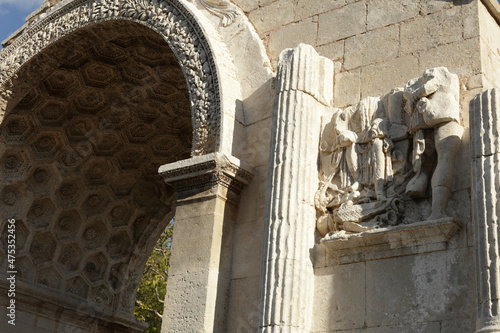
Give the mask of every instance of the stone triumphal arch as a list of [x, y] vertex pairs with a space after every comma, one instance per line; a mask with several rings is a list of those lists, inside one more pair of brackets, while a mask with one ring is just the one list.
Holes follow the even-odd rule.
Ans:
[[147, 257], [166, 224], [175, 216], [175, 227], [162, 323], [162, 332], [360, 333], [389, 332], [399, 333], [500, 332], [499, 178], [500, 86], [500, 3], [495, 0], [46, 0], [2, 46], [0, 61], [0, 332], [139, 332], [146, 326], [133, 318], [135, 292]]
[[[16, 220], [16, 295], [18, 315], [29, 319], [16, 324], [29, 330], [140, 331], [145, 327], [133, 318], [135, 294], [145, 262], [161, 232], [176, 213], [176, 243], [172, 246], [179, 249], [192, 238], [200, 239], [199, 252], [211, 255], [197, 268], [190, 270], [203, 284], [190, 291], [190, 298], [202, 298], [198, 315], [208, 316], [202, 327], [218, 327], [225, 324], [220, 312], [227, 306], [226, 292], [213, 292], [217, 287], [228, 290], [231, 240], [230, 219], [234, 219], [239, 193], [252, 177], [231, 154], [244, 139], [241, 135], [233, 140], [233, 128], [242, 126], [243, 109], [241, 91], [233, 62], [219, 34], [194, 5], [173, 1], [62, 1], [26, 30], [1, 56], [0, 83], [2, 87], [2, 173], [1, 198], [2, 233], [8, 234], [7, 220]], [[183, 300], [174, 293], [185, 290], [185, 273], [173, 269], [171, 273], [170, 294], [176, 306]], [[214, 217], [192, 235], [189, 225], [201, 210]], [[174, 327], [186, 321], [173, 313], [169, 326]], [[7, 263], [7, 239], [2, 244], [2, 265]], [[218, 270], [222, 270], [220, 279], [212, 273]], [[173, 262], [186, 260], [173, 256]], [[219, 238], [224, 234], [224, 247]]]

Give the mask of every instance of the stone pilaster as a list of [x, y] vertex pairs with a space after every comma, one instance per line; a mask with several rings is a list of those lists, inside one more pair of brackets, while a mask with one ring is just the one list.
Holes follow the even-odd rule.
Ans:
[[191, 332], [224, 332], [226, 311], [229, 291], [232, 233], [240, 193], [253, 176], [241, 167], [237, 159], [218, 153], [213, 153], [159, 167], [159, 172], [164, 178], [166, 183], [174, 187], [177, 192], [177, 199], [167, 291], [161, 332], [185, 332], [187, 326]]
[[318, 55], [312, 46], [300, 44], [293, 49], [284, 50], [279, 57], [276, 94], [273, 115], [273, 127], [270, 158], [264, 235], [260, 309], [259, 332], [309, 332], [311, 318], [314, 276], [311, 253], [314, 246], [315, 220], [314, 196], [318, 183], [317, 165], [320, 121], [321, 114], [329, 105], [333, 97], [333, 62]]
[[475, 230], [476, 262], [478, 302], [478, 315], [476, 327], [476, 333], [500, 332], [500, 315], [499, 311], [500, 289], [500, 245], [499, 241], [500, 207], [500, 201], [498, 195], [500, 184], [500, 90], [492, 89], [476, 96], [470, 103], [470, 126], [472, 153], [472, 205]]

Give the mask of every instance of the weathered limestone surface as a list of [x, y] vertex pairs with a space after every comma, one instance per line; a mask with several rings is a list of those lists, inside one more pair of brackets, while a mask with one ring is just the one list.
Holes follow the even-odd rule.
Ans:
[[360, 70], [355, 70], [353, 71], [343, 72], [336, 75], [335, 78], [335, 85], [334, 100], [333, 105], [336, 107], [343, 107], [354, 104], [359, 101], [361, 93], [361, 87]]
[[[412, 55], [408, 55], [378, 64], [371, 65], [364, 67], [361, 73], [361, 82], [360, 91], [363, 97], [384, 95], [396, 86], [402, 86], [409, 80], [420, 75], [421, 73], [418, 66], [418, 58]], [[398, 84], [394, 86], [394, 82], [398, 82]]]
[[[481, 62], [484, 75], [484, 86], [487, 88], [500, 88], [500, 38], [498, 38], [500, 31], [500, 26], [498, 23], [499, 19], [495, 19], [481, 2], [479, 5], [480, 26], [481, 40]], [[496, 4], [497, 9], [500, 5]]]
[[367, 28], [370, 30], [392, 24], [410, 19], [418, 15], [419, 9], [419, 5], [418, 1], [404, 0], [375, 0], [367, 2]]
[[358, 2], [345, 6], [340, 9], [319, 15], [318, 32], [318, 44], [322, 45], [327, 43], [362, 33], [366, 31], [366, 5], [362, 2]]
[[345, 49], [344, 61], [343, 65], [345, 69], [350, 70], [363, 66], [369, 65], [391, 59], [396, 58], [398, 54], [400, 41], [399, 40], [399, 29], [395, 26], [389, 26], [379, 29], [370, 31], [365, 34], [354, 36], [346, 40]]
[[286, 48], [291, 48], [303, 41], [309, 39], [311, 35], [315, 35], [317, 30], [317, 22], [312, 18], [307, 18], [298, 22], [294, 22], [290, 24], [283, 27], [270, 35], [269, 40], [270, 38], [269, 52], [272, 58], [276, 59], [282, 50]]
[[[453, 332], [453, 328], [458, 332], [473, 332], [474, 324], [474, 302], [468, 301], [474, 298], [475, 288], [470, 288], [469, 281], [474, 281], [473, 262], [463, 262], [461, 258], [470, 258], [473, 254], [473, 248], [437, 252], [341, 265], [315, 265], [315, 317], [311, 332], [429, 332], [441, 333], [441, 328], [446, 327], [445, 332]], [[390, 286], [391, 292], [387, 292], [385, 288], [380, 288], [381, 284]], [[326, 292], [333, 286], [338, 286], [330, 292]], [[326, 307], [331, 311], [323, 311]], [[449, 289], [451, 283], [454, 289]], [[394, 295], [398, 295], [395, 300]]]
[[[460, 7], [453, 7], [447, 10], [437, 12], [413, 21], [401, 27], [401, 52], [404, 54], [409, 54], [430, 49], [435, 47], [453, 42], [459, 41], [462, 36], [456, 32], [462, 30], [461, 10]], [[437, 25], [441, 28], [436, 29]]]

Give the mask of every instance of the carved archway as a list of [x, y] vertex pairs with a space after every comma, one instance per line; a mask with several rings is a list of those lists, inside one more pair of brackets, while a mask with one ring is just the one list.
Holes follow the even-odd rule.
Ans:
[[[201, 27], [188, 9], [189, 4], [182, 4], [177, 0], [152, 0], [98, 1], [86, 0], [88, 1], [73, 1], [61, 6], [56, 6], [47, 16], [31, 26], [11, 45], [0, 53], [0, 85], [7, 89], [11, 80], [21, 67], [50, 44], [83, 27], [99, 22], [119, 19], [132, 21], [146, 26], [163, 36], [166, 42], [178, 59], [186, 79], [190, 95], [193, 118], [193, 156], [202, 155], [219, 150], [221, 129], [221, 112], [224, 108], [221, 103], [218, 75], [228, 70], [225, 51], [219, 48], [216, 32], [210, 30], [209, 26]], [[211, 35], [211, 43], [204, 37], [207, 33]], [[218, 62], [226, 65], [222, 70]], [[216, 53], [218, 57], [217, 63], [214, 59]], [[7, 99], [12, 96], [2, 96]]]
[[[41, 18], [27, 27], [8, 47], [0, 52], [0, 125], [7, 145], [0, 146], [0, 179], [0, 203], [4, 194], [8, 205], [19, 198], [22, 204], [13, 203], [17, 208], [20, 256], [30, 268], [36, 251], [48, 253], [40, 264], [41, 274], [37, 265], [25, 282], [20, 273], [19, 283], [24, 291], [17, 300], [35, 319], [35, 325], [71, 325], [84, 330], [142, 330], [131, 315], [131, 308], [142, 267], [158, 235], [173, 214], [175, 203], [168, 188], [156, 181], [157, 166], [192, 156], [190, 160], [170, 164], [163, 172], [164, 180], [176, 187], [181, 200], [177, 202], [176, 225], [185, 217], [188, 224], [193, 219], [181, 213], [201, 211], [196, 206], [214, 203], [211, 219], [202, 219], [213, 223], [212, 234], [206, 234], [198, 252], [211, 254], [209, 271], [199, 273], [204, 282], [189, 290], [194, 301], [206, 296], [193, 319], [205, 327], [221, 327], [228, 291], [231, 229], [240, 192], [252, 177], [231, 154], [244, 157], [245, 100], [264, 84], [271, 88], [272, 73], [260, 39], [244, 16], [239, 17], [238, 30], [215, 27], [213, 20], [200, 12], [192, 2], [181, 0], [67, 0], [55, 5]], [[114, 221], [113, 216], [127, 213], [114, 206], [128, 202], [138, 211], [153, 203], [162, 206], [162, 213], [144, 218], [135, 213], [126, 224]], [[47, 193], [44, 186], [29, 186], [28, 177], [34, 182], [36, 165], [47, 169], [37, 177], [50, 176], [57, 180]], [[175, 159], [167, 158], [172, 151], [162, 143], [162, 129], [174, 126], [177, 153]], [[169, 111], [172, 88], [181, 91], [187, 104], [180, 113]], [[79, 220], [77, 228], [64, 235], [55, 233], [59, 218]], [[44, 214], [44, 206], [54, 210], [47, 224], [32, 226], [27, 215]], [[132, 181], [125, 199], [117, 197], [114, 181], [126, 182], [139, 177], [142, 182]], [[122, 143], [107, 149], [106, 132], [109, 126], [117, 130]], [[159, 110], [177, 118], [168, 117], [168, 124], [149, 126], [152, 114]], [[123, 123], [111, 109], [131, 107], [133, 103], [132, 120]], [[118, 239], [129, 245], [121, 248], [124, 265], [118, 267], [118, 257], [110, 258]], [[104, 235], [96, 249], [86, 245], [85, 235], [91, 236], [100, 230]], [[140, 145], [147, 146], [147, 156], [120, 154], [121, 149], [136, 151]], [[148, 58], [162, 53], [161, 65], [150, 59], [138, 61], [140, 50], [132, 46], [149, 49], [141, 54]], [[60, 255], [71, 250], [84, 256], [73, 269], [61, 268], [65, 265], [75, 266], [71, 255]], [[29, 291], [40, 288], [40, 282], [52, 281], [54, 276], [60, 283], [42, 288], [42, 295], [34, 295]], [[228, 40], [256, 51], [243, 58], [238, 47], [227, 45]], [[184, 289], [186, 280], [180, 272], [171, 295]], [[184, 323], [181, 306], [176, 313], [170, 313], [168, 322]], [[7, 221], [14, 213], [13, 209], [1, 216], [0, 231], [5, 229]], [[63, 193], [69, 193], [76, 183], [76, 198], [64, 203]], [[180, 65], [176, 71], [155, 70], [166, 63]], [[135, 161], [142, 165], [122, 171], [127, 156], [131, 166]], [[93, 204], [107, 206], [87, 214], [81, 210], [92, 209]], [[111, 48], [110, 52], [98, 47], [100, 38]], [[73, 118], [84, 121], [70, 131]], [[78, 161], [83, 164], [72, 171], [66, 170]], [[64, 303], [55, 293], [70, 295]], [[179, 272], [186, 265], [179, 255]], [[130, 61], [143, 69], [124, 65]], [[34, 137], [29, 134], [34, 130], [43, 132]], [[218, 235], [224, 229], [224, 245]], [[85, 120], [93, 126], [90, 130], [85, 127]], [[39, 141], [39, 150], [30, 145]], [[186, 232], [183, 239], [190, 239], [192, 235]], [[125, 56], [112, 50], [125, 50]], [[150, 75], [142, 76], [144, 66]], [[219, 309], [211, 315], [215, 303]], [[1, 289], [6, 290], [5, 283], [0, 282]], [[161, 163], [154, 154], [162, 155]], [[115, 177], [102, 177], [102, 172]], [[249, 101], [248, 112], [254, 108]], [[70, 165], [58, 167], [57, 162]], [[134, 137], [137, 130], [142, 138]], [[104, 98], [106, 106], [98, 102]], [[30, 163], [39, 158], [41, 163]], [[212, 273], [220, 269], [219, 276]]]
[[[49, 45], [24, 64], [9, 81], [10, 94], [0, 126], [0, 214], [3, 235], [7, 234], [8, 220], [15, 219], [17, 241], [16, 245], [17, 297], [18, 311], [26, 316], [33, 308], [44, 307], [50, 314], [61, 313], [59, 324], [82, 328], [86, 325], [97, 331], [143, 329], [133, 318], [135, 294], [144, 265], [158, 237], [175, 213], [175, 197], [173, 189], [167, 187], [158, 174], [158, 166], [191, 157], [193, 126], [189, 91], [183, 71], [176, 57], [162, 37], [146, 26], [127, 20], [110, 20], [84, 27]], [[3, 238], [1, 244], [2, 267], [6, 267], [7, 239]]]

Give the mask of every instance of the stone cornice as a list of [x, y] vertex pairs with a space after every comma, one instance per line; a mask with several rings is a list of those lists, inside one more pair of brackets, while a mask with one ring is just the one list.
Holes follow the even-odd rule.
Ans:
[[[445, 250], [449, 239], [461, 229], [460, 223], [456, 220], [452, 218], [446, 218], [441, 220], [417, 222], [410, 224], [371, 230], [367, 232], [351, 234], [344, 234], [328, 236], [321, 240], [321, 244], [316, 246], [316, 253], [320, 255], [323, 248], [326, 249], [326, 265], [347, 264], [358, 262], [374, 260], [407, 255]], [[321, 259], [318, 255], [316, 265], [320, 265]]]
[[237, 158], [220, 153], [213, 153], [203, 156], [199, 156], [169, 164], [159, 167], [159, 173], [164, 179], [166, 183], [174, 187], [178, 194], [178, 199], [183, 199], [214, 188], [220, 186], [232, 192], [238, 196], [244, 188], [249, 183], [253, 176], [246, 167], [242, 167], [241, 163]]

